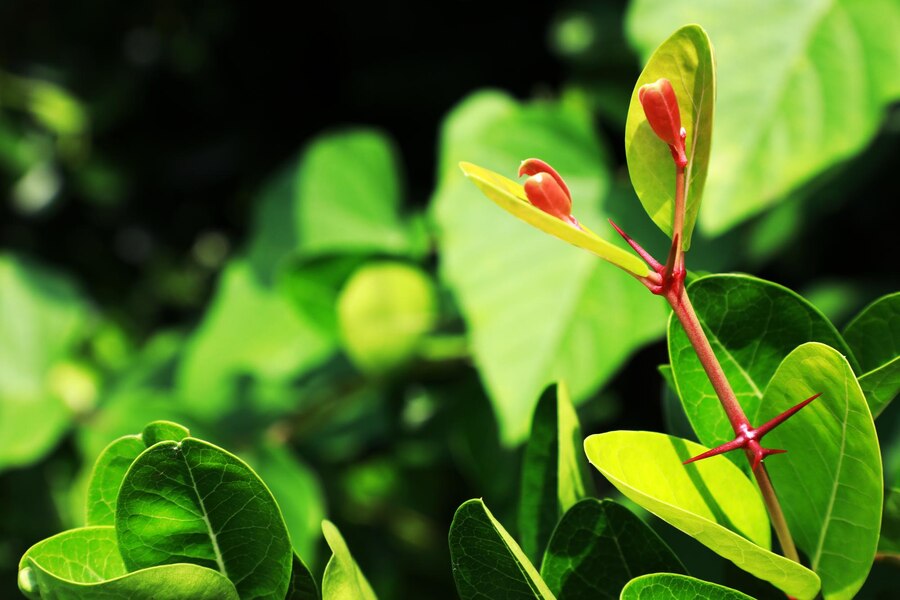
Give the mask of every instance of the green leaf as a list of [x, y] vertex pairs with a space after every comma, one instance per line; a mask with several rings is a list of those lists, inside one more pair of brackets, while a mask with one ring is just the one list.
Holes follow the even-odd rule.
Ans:
[[260, 382], [274, 384], [284, 383], [328, 358], [335, 350], [336, 340], [326, 335], [305, 315], [299, 312], [273, 289], [259, 280], [245, 261], [239, 260], [227, 266], [211, 304], [201, 324], [188, 343], [178, 373], [178, 386], [182, 393], [184, 403], [194, 415], [209, 420], [219, 418], [234, 408], [236, 384], [239, 377], [248, 375]]
[[716, 70], [714, 52], [707, 33], [699, 25], [688, 25], [679, 29], [661, 44], [652, 54], [638, 80], [631, 97], [625, 129], [625, 145], [628, 168], [633, 186], [645, 209], [655, 223], [672, 238], [675, 194], [675, 165], [668, 145], [657, 136], [650, 126], [638, 97], [639, 88], [664, 77], [670, 81], [677, 97], [682, 124], [686, 132], [686, 148], [688, 163], [685, 172], [685, 215], [682, 247], [686, 250], [690, 247], [691, 237], [698, 214], [708, 169], [716, 93]]
[[825, 600], [852, 598], [864, 583], [872, 565], [879, 534], [883, 488], [881, 454], [872, 417], [852, 369], [841, 353], [823, 344], [809, 343], [796, 348], [782, 363], [767, 388], [756, 422], [762, 423], [815, 393], [823, 395], [765, 437], [766, 446], [788, 450], [788, 454], [770, 459], [766, 464], [797, 546], [806, 553], [812, 567], [821, 578]]
[[497, 415], [502, 439], [509, 445], [524, 439], [537, 398], [548, 384], [565, 379], [576, 403], [586, 398], [614, 373], [634, 350], [657, 336], [666, 307], [631, 277], [588, 254], [542, 234], [499, 209], [459, 173], [458, 164], [463, 159], [503, 173], [514, 174], [521, 160], [534, 155], [552, 164], [566, 180], [574, 197], [574, 214], [584, 226], [611, 231], [599, 209], [608, 185], [605, 153], [594, 135], [590, 114], [579, 107], [556, 103], [518, 104], [503, 94], [487, 91], [468, 98], [450, 114], [444, 124], [441, 145], [440, 180], [433, 207], [442, 259], [441, 274], [459, 303], [469, 331], [474, 358]]
[[663, 573], [645, 575], [637, 577], [627, 584], [622, 591], [621, 600], [684, 600], [693, 598], [707, 600], [753, 600], [752, 598], [736, 590], [683, 575]]
[[346, 598], [352, 598], [356, 600], [376, 600], [376, 596], [369, 583], [353, 558], [342, 536], [336, 526], [328, 520], [322, 520], [322, 532], [333, 554], [326, 566], [322, 584], [322, 600], [342, 600]]
[[[755, 418], [766, 387], [782, 360], [799, 345], [811, 341], [818, 341], [849, 352], [836, 329], [817, 309], [793, 292], [779, 285], [748, 276], [728, 274], [700, 278], [687, 288], [697, 316], [732, 387], [751, 423], [758, 424]], [[732, 439], [734, 433], [704, 370], [678, 320], [673, 316], [669, 322], [668, 348], [679, 395], [689, 419], [700, 441], [711, 448]], [[728, 453], [729, 458], [744, 468], [747, 460], [739, 453]]]
[[320, 539], [320, 524], [325, 515], [325, 500], [317, 476], [310, 467], [305, 464], [285, 445], [267, 440], [257, 445], [245, 458], [269, 488], [280, 508], [295, 551], [300, 555], [313, 562]]
[[135, 459], [147, 448], [160, 441], [170, 440], [179, 441], [190, 435], [188, 429], [169, 421], [156, 421], [147, 425], [141, 435], [124, 436], [110, 443], [101, 453], [94, 464], [88, 484], [85, 525], [115, 525], [116, 501], [119, 489], [127, 471]]
[[489, 600], [497, 598], [532, 598], [540, 600], [553, 600], [554, 596], [519, 546], [494, 517], [480, 499], [472, 499], [464, 503], [457, 509], [450, 527], [449, 542], [453, 574], [461, 600]]
[[0, 469], [29, 464], [40, 458], [54, 446], [69, 426], [73, 412], [89, 408], [94, 399], [90, 387], [80, 394], [78, 372], [68, 367], [67, 359], [71, 359], [88, 315], [84, 299], [71, 281], [36, 264], [0, 253], [0, 441]]
[[140, 435], [121, 437], [114, 441], [101, 452], [94, 465], [88, 485], [85, 525], [106, 525], [111, 526], [115, 524], [116, 502], [120, 485], [133, 461], [147, 448]]
[[868, 144], [883, 118], [885, 106], [900, 95], [900, 36], [895, 35], [900, 22], [900, 8], [894, 0], [869, 1], [837, 0], [767, 4], [685, 0], [640, 0], [631, 3], [625, 29], [633, 43], [645, 57], [669, 34], [673, 23], [701, 23], [715, 44], [718, 70], [717, 103], [721, 110], [717, 116], [701, 226], [709, 234], [719, 234], [778, 201], [836, 163], [847, 159]]
[[662, 572], [686, 573], [685, 568], [661, 538], [648, 526], [624, 506], [612, 501], [589, 498], [579, 502], [567, 511], [554, 531], [541, 565], [541, 576], [559, 600], [584, 600], [600, 598], [615, 599], [628, 581], [639, 574]]
[[293, 556], [290, 581], [285, 600], [318, 600], [319, 596], [318, 589], [314, 578], [308, 567], [298, 555], [294, 552]]
[[900, 291], [880, 298], [863, 309], [844, 329], [844, 337], [860, 364], [863, 373], [860, 377], [860, 382], [874, 417], [879, 415], [900, 391]]
[[537, 208], [528, 201], [523, 186], [497, 173], [468, 162], [460, 162], [461, 170], [486, 196], [508, 212], [529, 224], [561, 240], [588, 251], [609, 262], [637, 276], [646, 276], [651, 272], [646, 264], [634, 254], [624, 250], [601, 238], [583, 226], [579, 229]]
[[816, 574], [797, 563], [770, 551], [770, 529], [765, 507], [757, 489], [738, 467], [723, 457], [719, 456], [685, 466], [682, 461], [708, 450], [699, 444], [659, 433], [626, 431], [616, 431], [590, 436], [585, 442], [585, 450], [591, 463], [625, 496], [756, 577], [768, 581], [789, 595], [806, 600], [812, 599], [819, 590], [820, 583]]
[[289, 537], [279, 509], [266, 486], [244, 462], [214, 445], [189, 437], [180, 442], [164, 441], [149, 448], [134, 461], [120, 488], [116, 516], [119, 547], [125, 565], [132, 570], [176, 562], [189, 562], [217, 570], [232, 581], [242, 597], [283, 600], [289, 584], [292, 556]]
[[304, 258], [342, 253], [372, 253], [405, 256], [416, 253], [413, 231], [400, 215], [401, 195], [398, 163], [393, 143], [382, 133], [368, 129], [352, 129], [322, 136], [313, 141], [300, 157], [274, 176], [262, 193], [249, 251], [250, 261], [257, 273], [268, 279], [286, 258], [299, 256]]
[[27, 597], [60, 600], [159, 600], [238, 600], [238, 594], [233, 584], [221, 574], [213, 570], [190, 564], [174, 564], [150, 568], [128, 573], [118, 552], [115, 528], [106, 526], [70, 530], [41, 541], [26, 552], [19, 564], [19, 587]]
[[540, 559], [555, 527], [561, 516], [574, 504], [588, 495], [587, 488], [591, 480], [581, 451], [582, 439], [580, 426], [565, 383], [561, 383], [548, 388], [541, 397], [534, 414], [531, 433], [526, 446], [523, 460], [519, 510], [519, 537], [524, 552], [535, 565], [540, 565]]

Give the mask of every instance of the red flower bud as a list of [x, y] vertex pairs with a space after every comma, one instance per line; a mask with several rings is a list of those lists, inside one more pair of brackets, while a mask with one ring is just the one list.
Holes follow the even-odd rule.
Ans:
[[571, 194], [566, 184], [562, 178], [554, 168], [544, 161], [536, 158], [530, 158], [521, 162], [518, 174], [519, 177], [526, 175], [532, 176], [541, 173], [547, 173], [557, 182], [571, 202]]
[[681, 124], [680, 113], [676, 95], [669, 80], [662, 78], [653, 83], [644, 85], [639, 89], [638, 96], [648, 121], [651, 127], [658, 137], [668, 144], [677, 166], [684, 167], [688, 164], [685, 150], [685, 141], [686, 133]]

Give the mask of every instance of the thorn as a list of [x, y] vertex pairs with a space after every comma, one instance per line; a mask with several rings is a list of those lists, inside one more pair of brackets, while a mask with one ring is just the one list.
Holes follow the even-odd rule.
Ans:
[[662, 265], [655, 259], [627, 234], [610, 218], [608, 221], [619, 234], [639, 255], [653, 270], [658, 272], [662, 269]]
[[665, 267], [664, 277], [664, 281], [668, 283], [671, 282], [674, 271], [676, 266], [676, 262], [679, 254], [678, 249], [680, 246], [679, 239], [680, 241], [680, 234], [676, 233], [673, 238], [669, 253]]
[[707, 458], [721, 454], [743, 447], [747, 441], [742, 435], [733, 440], [689, 459], [683, 462], [684, 465]]
[[818, 393], [790, 408], [759, 427], [755, 429], [757, 440], [763, 436], [795, 414], [801, 409], [821, 395], [821, 393]]

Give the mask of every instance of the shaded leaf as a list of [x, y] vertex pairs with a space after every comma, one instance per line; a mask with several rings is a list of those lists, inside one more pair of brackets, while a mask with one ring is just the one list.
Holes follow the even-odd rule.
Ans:
[[29, 549], [20, 561], [19, 585], [21, 590], [27, 597], [59, 600], [160, 600], [238, 600], [238, 594], [233, 584], [221, 574], [213, 570], [190, 564], [174, 564], [144, 569], [128, 573], [118, 553], [115, 529], [111, 527], [88, 527], [67, 531], [46, 539]]
[[632, 580], [622, 591], [621, 600], [754, 600], [750, 597], [736, 590], [683, 575], [664, 573], [639, 576]]
[[766, 389], [757, 422], [764, 422], [817, 392], [823, 395], [793, 416], [790, 422], [772, 431], [766, 438], [767, 445], [788, 450], [788, 454], [767, 460], [767, 466], [796, 544], [806, 555], [822, 582], [822, 592], [826, 600], [852, 598], [864, 583], [872, 565], [879, 534], [883, 485], [880, 449], [872, 417], [852, 369], [841, 353], [823, 344], [810, 342], [799, 347], [786, 357]]
[[70, 358], [88, 315], [85, 301], [71, 281], [36, 264], [3, 254], [0, 258], [0, 440], [0, 469], [28, 464], [38, 459], [53, 447], [68, 427], [74, 410], [89, 408], [80, 405], [94, 400], [71, 395], [72, 385], [64, 360]]
[[685, 172], [685, 215], [682, 246], [686, 250], [690, 247], [691, 237], [698, 214], [707, 174], [716, 94], [716, 70], [714, 54], [709, 38], [703, 28], [697, 25], [688, 25], [677, 30], [654, 51], [637, 81], [631, 97], [625, 129], [625, 147], [629, 173], [634, 189], [645, 209], [652, 219], [670, 238], [673, 234], [673, 224], [675, 193], [675, 166], [668, 145], [657, 136], [650, 126], [638, 97], [639, 88], [665, 77], [670, 81], [677, 96], [682, 124], [686, 132], [686, 150], [688, 162]]
[[[708, 276], [697, 280], [687, 288], [697, 316], [741, 405], [754, 425], [762, 423], [755, 420], [765, 388], [781, 362], [798, 345], [811, 341], [819, 341], [849, 351], [834, 327], [817, 309], [793, 292], [779, 285], [749, 276], [728, 274]], [[708, 378], [681, 325], [673, 315], [669, 322], [668, 349], [678, 392], [687, 415], [700, 441], [706, 445], [713, 447], [731, 440], [734, 432]], [[737, 464], [745, 467], [746, 459], [739, 453], [728, 453], [728, 457]]]
[[376, 596], [369, 583], [355, 561], [338, 529], [329, 520], [322, 520], [322, 532], [333, 554], [326, 566], [322, 584], [322, 600], [342, 600], [346, 598], [353, 598], [359, 600], [376, 600]]
[[481, 500], [473, 499], [462, 504], [456, 511], [449, 533], [449, 542], [453, 574], [461, 600], [491, 600], [499, 598], [534, 598], [540, 600], [554, 600], [553, 595], [534, 567], [513, 539], [493, 516]]
[[115, 524], [116, 501], [120, 485], [133, 461], [147, 448], [140, 435], [121, 437], [114, 441], [101, 452], [94, 465], [88, 485], [85, 524], [90, 525], [106, 525], [111, 526]]
[[722, 108], [717, 116], [701, 226], [707, 233], [718, 234], [778, 201], [831, 166], [861, 150], [875, 134], [887, 104], [900, 95], [900, 38], [895, 34], [900, 23], [900, 6], [893, 0], [862, 2], [843, 0], [764, 4], [685, 0], [641, 0], [631, 3], [625, 26], [629, 37], [645, 57], [669, 34], [673, 23], [701, 23], [716, 46], [718, 106]]
[[441, 274], [459, 303], [468, 326], [474, 358], [492, 402], [505, 444], [512, 444], [524, 439], [537, 398], [547, 385], [558, 380], [568, 381], [575, 403], [587, 397], [618, 368], [636, 348], [657, 336], [666, 307], [631, 277], [588, 254], [546, 236], [498, 209], [460, 174], [458, 164], [462, 159], [511, 176], [523, 158], [540, 157], [554, 166], [566, 180], [574, 199], [573, 214], [588, 227], [611, 231], [599, 211], [607, 187], [606, 158], [593, 131], [590, 114], [580, 107], [556, 103], [519, 104], [497, 92], [482, 92], [467, 99], [448, 116], [442, 131], [439, 186], [433, 204], [442, 259]]
[[120, 551], [125, 564], [131, 570], [178, 562], [188, 562], [216, 570], [234, 582], [242, 598], [283, 599], [289, 584], [292, 556], [289, 537], [278, 507], [265, 485], [247, 465], [222, 449], [195, 438], [187, 438], [179, 442], [161, 442], [148, 449], [135, 460], [121, 485], [117, 506], [116, 523]]
[[900, 291], [880, 298], [866, 307], [848, 324], [843, 333], [844, 337], [861, 367], [860, 384], [864, 391], [872, 413], [876, 418], [900, 391]]
[[587, 488], [592, 483], [581, 450], [583, 438], [577, 416], [564, 382], [548, 388], [541, 397], [534, 414], [531, 433], [526, 446], [523, 460], [519, 508], [519, 537], [524, 552], [534, 564], [539, 566], [541, 557], [553, 531], [561, 516], [574, 504], [588, 495]]
[[591, 463], [625, 496], [756, 577], [768, 581], [791, 596], [809, 600], [818, 592], [820, 584], [816, 574], [791, 560], [771, 552], [769, 522], [763, 502], [756, 488], [738, 467], [723, 457], [719, 456], [685, 466], [682, 461], [708, 450], [698, 444], [663, 434], [648, 432], [617, 431], [589, 436], [585, 442], [585, 450]]
[[319, 596], [318, 589], [314, 578], [308, 567], [298, 555], [294, 552], [292, 562], [290, 583], [284, 600], [318, 600]]
[[685, 568], [661, 538], [648, 526], [626, 508], [612, 501], [589, 498], [578, 502], [567, 511], [554, 531], [541, 566], [541, 576], [559, 600], [586, 600], [600, 598], [616, 599], [627, 582], [637, 575], [661, 572], [686, 573]]

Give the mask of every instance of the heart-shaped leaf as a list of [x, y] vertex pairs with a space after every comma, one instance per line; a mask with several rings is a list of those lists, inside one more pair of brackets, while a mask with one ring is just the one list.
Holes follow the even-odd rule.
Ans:
[[575, 503], [588, 495], [587, 489], [591, 482], [587, 464], [581, 451], [583, 440], [579, 423], [565, 384], [561, 383], [547, 388], [539, 401], [533, 417], [531, 434], [527, 443], [523, 460], [519, 510], [519, 537], [523, 550], [538, 567], [546, 545], [561, 516]]
[[[698, 318], [742, 407], [753, 425], [760, 425], [757, 415], [764, 390], [783, 359], [800, 344], [815, 340], [849, 352], [835, 328], [818, 310], [797, 294], [779, 285], [749, 276], [728, 274], [705, 277], [695, 281], [687, 289]], [[687, 415], [700, 441], [711, 447], [730, 441], [735, 435], [704, 370], [681, 325], [673, 315], [669, 322], [668, 347], [678, 392]], [[743, 467], [747, 463], [741, 453], [728, 453], [727, 457]]]
[[873, 416], [877, 417], [897, 395], [900, 390], [900, 291], [880, 298], [862, 310], [845, 328], [843, 334], [854, 355], [860, 364], [862, 374], [858, 380], [865, 394]]
[[322, 584], [322, 600], [342, 600], [346, 598], [353, 598], [357, 600], [378, 600], [370, 585], [354, 559], [338, 529], [330, 521], [324, 520], [322, 524], [322, 532], [333, 554], [326, 566]]
[[540, 574], [558, 600], [586, 600], [594, 598], [616, 598], [630, 579], [641, 574], [663, 572], [686, 573], [685, 568], [661, 538], [647, 525], [625, 507], [612, 501], [589, 498], [577, 503], [568, 510], [557, 525], [543, 559]]
[[453, 573], [459, 595], [462, 600], [471, 600], [487, 598], [533, 598], [537, 600], [556, 600], [534, 567], [513, 539], [493, 516], [481, 500], [473, 499], [462, 504], [457, 510], [450, 528], [449, 543]]
[[172, 564], [144, 569], [128, 573], [118, 551], [115, 528], [108, 526], [101, 526], [70, 530], [41, 541], [27, 551], [20, 562], [19, 585], [22, 592], [31, 599], [78, 600], [160, 600], [238, 600], [237, 590], [229, 580], [217, 571], [192, 564]]
[[894, 0], [825, 0], [784, 3], [698, 2], [694, 0], [638, 0], [631, 3], [625, 26], [629, 37], [645, 58], [670, 34], [673, 23], [701, 23], [716, 46], [718, 107], [710, 166], [700, 224], [705, 232], [717, 235], [780, 200], [817, 175], [865, 147], [876, 132], [889, 103], [900, 96], [900, 37], [896, 33], [900, 7]]
[[217, 570], [232, 581], [242, 597], [277, 600], [284, 599], [290, 580], [292, 553], [289, 536], [279, 509], [268, 489], [253, 471], [240, 459], [209, 443], [189, 437], [179, 442], [163, 441], [144, 451], [132, 464], [121, 485], [116, 508], [116, 527], [120, 551], [127, 569], [133, 570], [177, 562], [187, 562]]
[[591, 463], [625, 496], [758, 578], [768, 581], [789, 595], [806, 600], [813, 599], [821, 584], [816, 574], [794, 561], [770, 552], [770, 533], [768, 517], [759, 492], [739, 468], [723, 457], [719, 456], [687, 465], [682, 462], [708, 449], [693, 442], [653, 432], [617, 431], [587, 437], [584, 448]]
[[500, 210], [459, 172], [458, 163], [464, 159], [501, 173], [514, 174], [521, 160], [538, 156], [553, 165], [566, 180], [573, 197], [573, 213], [582, 225], [614, 234], [599, 212], [608, 184], [605, 153], [594, 133], [590, 114], [577, 104], [547, 102], [519, 104], [503, 94], [483, 92], [465, 100], [444, 122], [441, 145], [440, 183], [433, 204], [433, 216], [439, 230], [442, 276], [457, 300], [467, 324], [473, 355], [497, 416], [503, 441], [509, 445], [524, 440], [537, 399], [548, 384], [565, 379], [576, 404], [597, 390], [636, 348], [656, 337], [661, 319], [665, 319], [665, 305], [626, 273], [539, 232]]
[[840, 352], [821, 343], [808, 343], [799, 347], [784, 359], [765, 391], [759, 414], [759, 422], [764, 422], [815, 393], [823, 394], [791, 418], [790, 422], [773, 430], [766, 438], [767, 445], [789, 451], [766, 462], [796, 545], [808, 555], [811, 566], [821, 578], [825, 600], [853, 598], [865, 581], [873, 562], [879, 535], [883, 489], [881, 455], [872, 416], [852, 369]]
[[645, 575], [637, 577], [627, 584], [621, 593], [620, 600], [681, 600], [689, 598], [701, 598], [705, 600], [754, 600], [750, 597], [736, 590], [683, 575], [663, 573]]
[[688, 161], [685, 171], [685, 214], [682, 246], [686, 251], [690, 246], [692, 233], [698, 214], [707, 174], [716, 94], [716, 71], [714, 54], [709, 38], [703, 28], [697, 25], [687, 25], [674, 33], [657, 48], [649, 59], [635, 86], [629, 107], [625, 131], [626, 158], [633, 187], [649, 216], [667, 235], [672, 236], [675, 198], [675, 166], [669, 147], [655, 134], [648, 121], [638, 95], [641, 86], [655, 82], [661, 78], [668, 79], [674, 89], [678, 102], [682, 125], [686, 132], [686, 150]]

